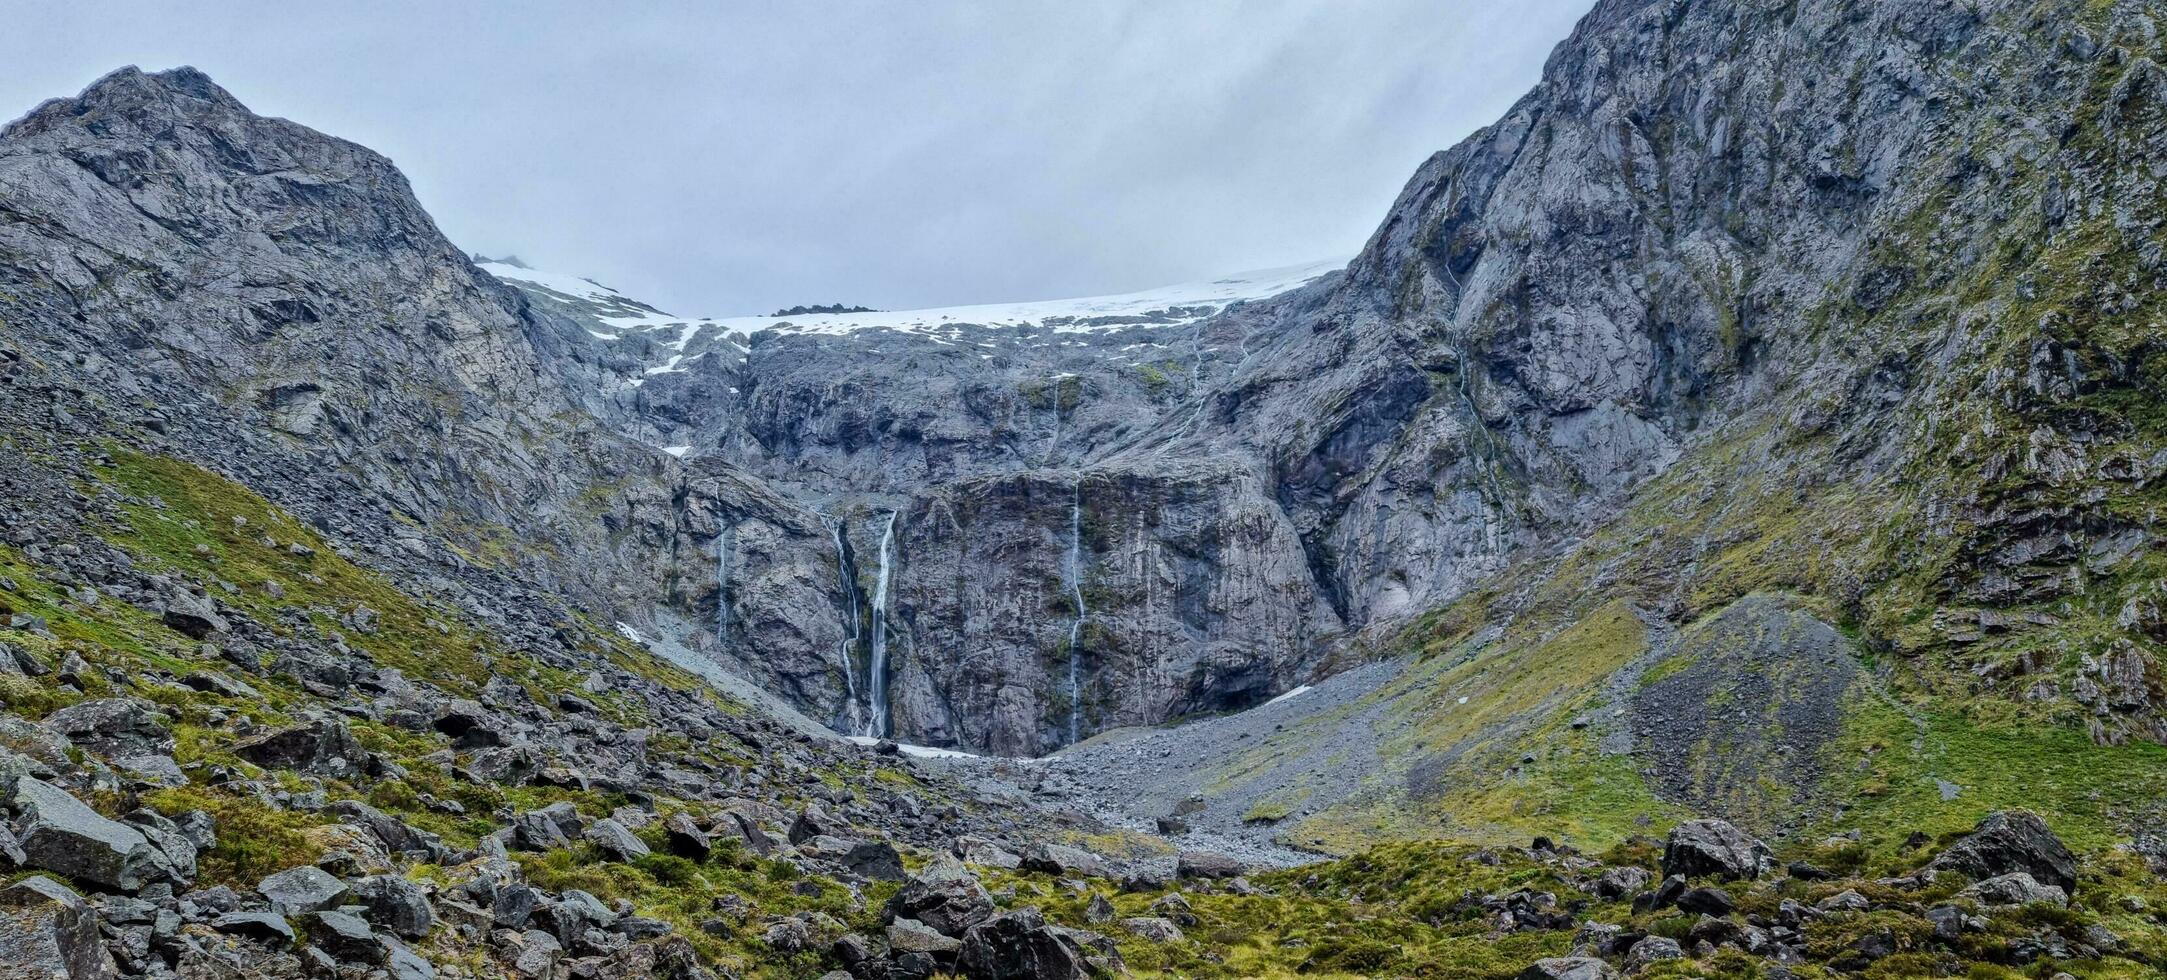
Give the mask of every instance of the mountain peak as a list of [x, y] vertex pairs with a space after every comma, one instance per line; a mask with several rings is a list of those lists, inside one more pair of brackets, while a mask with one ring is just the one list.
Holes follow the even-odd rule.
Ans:
[[117, 113], [137, 118], [146, 112], [166, 112], [193, 115], [209, 111], [247, 113], [247, 108], [205, 73], [193, 67], [185, 66], [149, 73], [130, 64], [101, 76], [75, 96], [49, 99], [0, 132], [0, 137], [24, 135], [47, 130], [66, 121], [97, 113]]

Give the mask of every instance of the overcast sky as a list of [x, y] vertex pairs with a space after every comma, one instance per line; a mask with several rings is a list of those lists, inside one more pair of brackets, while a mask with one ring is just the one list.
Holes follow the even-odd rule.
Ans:
[[537, 267], [585, 275], [683, 315], [739, 314], [800, 303], [854, 302], [888, 309], [1110, 293], [1354, 253], [1420, 161], [1494, 119], [1524, 91], [1590, 0], [1249, 0], [891, 0], [706, 3], [228, 2], [17, 0], [0, 39], [0, 117], [12, 117], [121, 65], [200, 67], [248, 105], [378, 149], [397, 161], [450, 238], [472, 252], [515, 252]]

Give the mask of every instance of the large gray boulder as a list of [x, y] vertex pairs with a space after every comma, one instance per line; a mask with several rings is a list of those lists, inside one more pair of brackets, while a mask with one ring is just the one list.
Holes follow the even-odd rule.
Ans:
[[366, 908], [367, 919], [379, 927], [408, 938], [418, 938], [428, 933], [435, 923], [435, 915], [427, 894], [420, 885], [396, 875], [376, 875], [355, 880], [349, 887], [353, 901]]
[[2040, 903], [2066, 907], [2069, 900], [2066, 892], [2060, 887], [2039, 882], [2030, 873], [2018, 871], [1985, 879], [1974, 884], [1959, 892], [1957, 897], [1970, 899], [1987, 906], [2008, 906]]
[[1106, 861], [1093, 853], [1065, 845], [1040, 842], [1029, 845], [1022, 854], [1020, 864], [1021, 870], [1072, 877], [1107, 877], [1110, 872]]
[[104, 698], [84, 701], [52, 712], [40, 724], [48, 730], [65, 737], [77, 746], [106, 759], [152, 755], [170, 755], [174, 747], [174, 741], [163, 717], [150, 703], [134, 698]]
[[322, 718], [246, 739], [234, 745], [233, 752], [242, 759], [266, 769], [282, 769], [316, 775], [349, 778], [360, 772], [366, 760], [366, 753], [353, 738], [344, 723], [334, 718]]
[[152, 882], [174, 877], [169, 861], [139, 830], [104, 817], [63, 790], [31, 777], [20, 777], [17, 782], [14, 800], [17, 816], [14, 829], [27, 866], [62, 874], [75, 881], [130, 892]]
[[1092, 975], [1091, 957], [1104, 954], [1079, 939], [1096, 935], [1048, 926], [1039, 910], [1027, 908], [1009, 912], [974, 926], [965, 933], [957, 957], [957, 971], [970, 980], [1085, 980]]
[[650, 850], [644, 842], [613, 818], [602, 818], [593, 822], [584, 832], [585, 839], [593, 843], [612, 861], [629, 862], [649, 854]]
[[67, 887], [45, 876], [33, 876], [0, 890], [0, 978], [64, 978], [68, 980], [110, 980], [120, 975], [101, 939], [99, 917], [89, 903]]
[[188, 590], [176, 588], [168, 595], [163, 604], [162, 618], [164, 623], [175, 630], [196, 640], [203, 640], [214, 634], [223, 633], [230, 629], [230, 624], [217, 610], [215, 602]]
[[1517, 980], [1614, 980], [1618, 975], [1616, 971], [1600, 958], [1575, 956], [1571, 957], [1555, 957], [1538, 960], [1517, 975]]
[[888, 911], [894, 918], [916, 920], [945, 936], [960, 936], [971, 927], [991, 917], [995, 911], [994, 902], [977, 877], [955, 857], [943, 854], [938, 856], [907, 883], [889, 902]]
[[1676, 826], [1667, 838], [1662, 863], [1663, 873], [1667, 876], [1701, 877], [1705, 876], [1728, 880], [1757, 878], [1774, 865], [1773, 853], [1766, 845], [1728, 822], [1718, 819], [1689, 820]]
[[335, 907], [348, 896], [348, 888], [343, 882], [318, 867], [302, 866], [273, 874], [260, 881], [256, 889], [279, 914], [297, 916]]
[[2077, 881], [2077, 859], [2036, 813], [2020, 810], [1991, 813], [1978, 824], [1974, 831], [1949, 846], [1928, 865], [1931, 869], [1956, 871], [1981, 880], [2020, 871], [2028, 874], [2038, 882], [2057, 887], [2066, 893], [2074, 889]]

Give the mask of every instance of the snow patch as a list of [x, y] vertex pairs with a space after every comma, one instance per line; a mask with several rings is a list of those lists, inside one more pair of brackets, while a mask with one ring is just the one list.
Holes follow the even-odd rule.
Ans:
[[[903, 755], [918, 758], [983, 758], [972, 753], [940, 748], [898, 743], [898, 748]], [[858, 745], [869, 747], [876, 745], [881, 739], [866, 736], [848, 736], [847, 740]]]

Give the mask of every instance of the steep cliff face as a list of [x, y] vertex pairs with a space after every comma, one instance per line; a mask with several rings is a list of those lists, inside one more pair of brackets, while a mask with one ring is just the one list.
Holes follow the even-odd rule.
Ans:
[[[578, 331], [478, 270], [441, 236], [388, 159], [289, 122], [255, 116], [201, 74], [187, 68], [150, 75], [128, 68], [98, 81], [78, 97], [48, 102], [0, 133], [0, 318], [9, 346], [96, 400], [97, 416], [55, 411], [58, 431], [151, 443], [237, 477], [301, 514], [353, 552], [469, 593], [478, 605], [530, 588], [599, 612], [650, 601], [675, 577], [683, 474], [675, 462], [578, 410], [576, 378], [563, 371]], [[686, 556], [689, 568], [711, 569], [705, 553]]]
[[[2126, 833], [2157, 819], [2153, 795], [2128, 780], [2154, 766], [2163, 727], [2158, 529], [2167, 440], [2159, 205], [2167, 120], [2155, 13], [2141, 4], [1826, 3], [1773, 5], [1601, 4], [1553, 59], [1543, 84], [1503, 122], [1427, 165], [1365, 254], [1307, 315], [1282, 310], [1272, 358], [1247, 361], [1211, 394], [1226, 428], [1216, 445], [1255, 444], [1286, 473], [1323, 457], [1363, 471], [1291, 512], [1312, 554], [1333, 559], [1357, 590], [1392, 578], [1394, 556], [1362, 563], [1360, 515], [1467, 500], [1456, 512], [1523, 544], [1505, 565], [1384, 644], [1409, 655], [1392, 679], [1162, 791], [1216, 795], [1202, 823], [1263, 813], [1287, 839], [1324, 847], [1440, 832], [1504, 841], [1564, 820], [1594, 840], [1623, 839], [1640, 823], [1711, 809], [1774, 832], [1823, 825], [1949, 827], [2013, 802], [2094, 813]], [[1437, 380], [1413, 413], [1331, 412], [1332, 406], [1392, 404], [1393, 379], [1419, 369]], [[1487, 552], [1417, 570], [1435, 584], [1496, 559]], [[1138, 453], [1184, 448], [1200, 438], [1170, 424]], [[1437, 476], [1423, 493], [1393, 478], [1411, 466]]]

